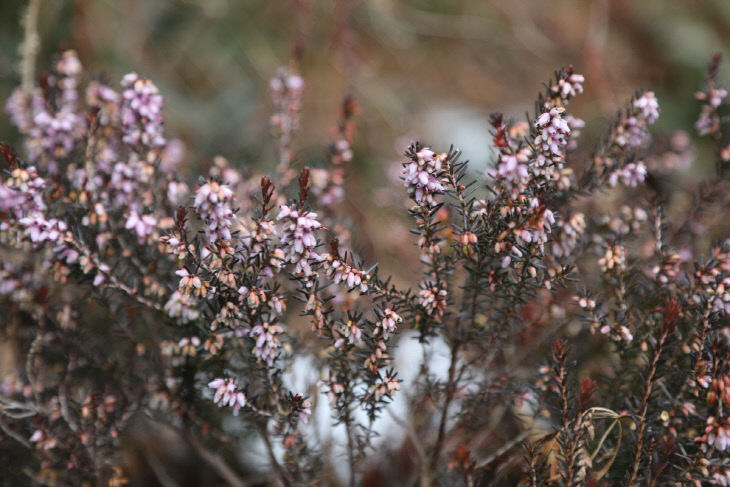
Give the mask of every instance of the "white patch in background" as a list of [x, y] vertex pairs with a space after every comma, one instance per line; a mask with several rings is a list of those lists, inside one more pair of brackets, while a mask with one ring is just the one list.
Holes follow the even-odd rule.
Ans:
[[[436, 380], [445, 381], [448, 376], [448, 370], [450, 362], [450, 348], [441, 337], [433, 337], [426, 346], [417, 341], [418, 331], [406, 330], [398, 336], [398, 341], [394, 351], [393, 367], [398, 373], [398, 378], [402, 380], [401, 389], [396, 395], [393, 401], [384, 408], [373, 425], [374, 436], [372, 446], [374, 451], [387, 451], [403, 442], [406, 433], [401, 421], [409, 421], [409, 397], [416, 389], [415, 383], [425, 355], [428, 365], [429, 375]], [[312, 413], [309, 423], [300, 427], [306, 442], [314, 448], [319, 448], [331, 452], [332, 464], [339, 481], [344, 482], [349, 478], [349, 467], [347, 459], [347, 439], [344, 425], [334, 426], [333, 413], [326, 393], [319, 390], [316, 385], [319, 380], [326, 375], [324, 370], [319, 371], [313, 356], [300, 356], [295, 358], [290, 369], [282, 375], [283, 384], [293, 392], [308, 395], [312, 405]], [[264, 471], [270, 468], [264, 444], [260, 438], [252, 444], [248, 444], [245, 453], [246, 462], [253, 467]], [[366, 412], [357, 408], [354, 412], [354, 420], [367, 426], [368, 420]], [[283, 449], [277, 441], [273, 447], [280, 462], [283, 457]]]
[[461, 161], [469, 160], [469, 169], [472, 174], [477, 175], [483, 174], [493, 157], [492, 145], [488, 115], [484, 111], [467, 107], [453, 106], [432, 107], [426, 114], [423, 126], [425, 138], [421, 142], [428, 144], [433, 150], [442, 152], [447, 150], [451, 145], [462, 151]]

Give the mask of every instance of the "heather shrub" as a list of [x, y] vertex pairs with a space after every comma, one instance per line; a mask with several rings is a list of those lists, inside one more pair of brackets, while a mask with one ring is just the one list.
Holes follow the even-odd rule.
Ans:
[[[416, 141], [404, 150], [400, 175], [420, 264], [406, 285], [397, 284], [359, 256], [351, 235], [359, 230], [342, 203], [359, 109], [353, 97], [344, 98], [324, 163], [305, 168], [295, 157], [305, 81], [293, 62], [271, 78], [271, 130], [277, 158], [267, 176], [239, 167], [220, 156], [196, 182], [180, 172], [181, 144], [164, 131], [164, 97], [152, 81], [134, 72], [113, 83], [87, 73], [73, 50], [65, 50], [38, 84], [27, 77], [4, 106], [25, 145], [0, 145], [5, 161], [0, 188], [0, 297], [5, 316], [2, 332], [11, 372], [0, 382], [0, 467], [7, 485], [182, 485], [185, 479], [166, 449], [183, 449], [191, 482], [221, 482], [232, 485], [729, 485], [730, 381], [729, 369], [730, 249], [727, 233], [729, 143], [724, 89], [716, 81], [720, 57], [714, 56], [704, 87], [697, 94], [700, 116], [694, 129], [717, 144], [717, 174], [706, 182], [685, 181], [679, 204], [666, 186], [694, 158], [688, 133], [651, 134], [661, 108], [653, 91], [639, 91], [621, 108], [600, 141], [581, 141], [584, 122], [568, 109], [587, 81], [570, 66], [554, 73], [525, 121], [491, 115], [494, 165], [476, 180], [457, 148], [437, 148]], [[612, 212], [595, 201], [610, 197]]]

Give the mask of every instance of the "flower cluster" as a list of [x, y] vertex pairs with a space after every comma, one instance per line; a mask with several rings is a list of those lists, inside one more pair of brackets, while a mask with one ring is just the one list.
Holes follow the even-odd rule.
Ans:
[[377, 334], [387, 341], [388, 337], [395, 331], [398, 324], [402, 323], [403, 320], [401, 316], [389, 308], [383, 310], [381, 319], [377, 323]]
[[157, 147], [164, 146], [166, 142], [163, 132], [163, 118], [162, 111], [164, 104], [164, 100], [155, 84], [148, 79], [141, 78], [135, 73], [128, 73], [121, 82], [122, 89], [121, 121], [123, 132], [123, 142], [132, 145], [142, 144], [151, 147]]
[[208, 387], [215, 390], [213, 401], [221, 407], [225, 406], [233, 408], [233, 414], [237, 415], [240, 409], [246, 406], [247, 402], [246, 395], [239, 388], [235, 380], [230, 378], [226, 379], [222, 378], [217, 378], [208, 383]]
[[281, 344], [278, 335], [284, 332], [283, 328], [277, 324], [266, 322], [262, 322], [251, 329], [250, 334], [255, 340], [254, 354], [259, 359], [267, 363], [271, 367], [278, 355]]
[[79, 111], [78, 83], [83, 68], [74, 50], [67, 50], [62, 53], [53, 73], [47, 80], [48, 86], [59, 90], [59, 96], [55, 103], [49, 103], [39, 91], [27, 92], [20, 88], [16, 89], [7, 102], [5, 107], [14, 123], [26, 137], [26, 149], [30, 158], [44, 164], [52, 172], [57, 172], [59, 161], [70, 156], [76, 143], [86, 134], [86, 123]]
[[566, 73], [566, 77], [560, 77], [555, 85], [551, 86], [551, 91], [564, 100], [568, 100], [578, 94], [583, 93], [583, 84], [585, 81], [584, 75], [573, 73], [571, 67], [570, 72]]
[[388, 397], [392, 398], [395, 394], [401, 388], [400, 383], [395, 377], [386, 377], [381, 379], [374, 385], [373, 390], [373, 394], [377, 401], [384, 397]]
[[328, 254], [323, 257], [326, 262], [327, 275], [331, 277], [335, 283], [343, 283], [350, 289], [357, 288], [363, 293], [368, 292], [368, 284], [370, 277], [368, 273], [345, 263], [345, 262]]
[[317, 219], [317, 213], [305, 210], [300, 210], [286, 205], [282, 205], [276, 219], [283, 225], [281, 240], [286, 261], [294, 265], [294, 273], [310, 277], [315, 275], [310, 263], [321, 261], [321, 256], [313, 250], [317, 245], [317, 240], [315, 234], [322, 226]]
[[273, 133], [276, 140], [279, 160], [278, 171], [286, 176], [295, 154], [290, 147], [292, 140], [300, 128], [300, 112], [302, 108], [302, 97], [305, 86], [303, 78], [297, 74], [296, 69], [292, 67], [288, 68], [282, 67], [270, 81], [269, 86], [271, 96], [274, 106], [274, 112], [270, 120]]
[[441, 180], [444, 176], [447, 169], [446, 165], [447, 157], [446, 153], [437, 154], [426, 147], [413, 154], [410, 161], [403, 163], [403, 176], [404, 184], [408, 190], [409, 196], [414, 199], [418, 205], [429, 206], [434, 206], [436, 203], [434, 196], [443, 193], [444, 187]]
[[231, 233], [230, 229], [234, 221], [234, 215], [231, 205], [233, 198], [233, 191], [225, 185], [212, 181], [200, 186], [196, 193], [193, 207], [201, 219], [206, 222], [205, 233], [211, 243], [214, 244], [220, 240], [231, 240]]
[[535, 138], [534, 143], [546, 157], [560, 159], [564, 158], [563, 149], [567, 144], [567, 139], [571, 132], [568, 122], [562, 117], [565, 110], [563, 107], [552, 107], [549, 111], [542, 113], [535, 122], [535, 126], [538, 131], [538, 136]]
[[640, 160], [639, 162], [626, 164], [623, 168], [617, 170], [610, 174], [608, 182], [611, 187], [616, 186], [619, 181], [626, 186], [634, 187], [644, 183], [647, 173], [646, 167]]
[[437, 322], [441, 322], [446, 306], [446, 302], [448, 294], [447, 290], [427, 282], [420, 291], [419, 294], [419, 304], [425, 308], [427, 314], [433, 318]]
[[645, 142], [648, 136], [648, 126], [656, 122], [659, 116], [659, 107], [658, 102], [653, 92], [647, 91], [633, 101], [632, 105], [627, 111], [626, 115], [614, 129], [611, 135], [611, 141], [619, 147], [630, 149], [642, 146]]

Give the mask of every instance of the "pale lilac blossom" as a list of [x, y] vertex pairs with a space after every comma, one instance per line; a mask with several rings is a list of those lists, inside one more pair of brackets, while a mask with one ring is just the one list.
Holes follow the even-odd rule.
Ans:
[[380, 336], [386, 341], [392, 333], [396, 330], [398, 324], [402, 323], [402, 318], [400, 315], [389, 308], [383, 310], [381, 319], [376, 324], [376, 334]]
[[230, 378], [226, 379], [222, 378], [217, 378], [208, 383], [208, 387], [215, 390], [213, 402], [221, 407], [232, 407], [234, 415], [237, 415], [240, 409], [246, 406], [247, 402], [247, 399], [244, 393], [239, 388], [235, 380]]
[[636, 163], [630, 163], [622, 168], [615, 171], [609, 175], [609, 185], [613, 187], [616, 186], [619, 181], [623, 184], [630, 187], [634, 187], [644, 183], [647, 173], [646, 167], [643, 162], [640, 161]]
[[155, 84], [148, 79], [141, 78], [135, 73], [126, 74], [121, 83], [123, 89], [121, 111], [121, 119], [123, 134], [122, 140], [126, 143], [133, 146], [140, 144], [151, 147], [160, 147], [165, 145], [166, 141], [163, 135], [163, 118], [162, 111], [164, 100]]
[[212, 181], [201, 186], [197, 191], [193, 206], [196, 212], [205, 223], [204, 231], [212, 244], [220, 240], [230, 240], [232, 236], [230, 228], [233, 226], [235, 216], [231, 207], [233, 200], [233, 192], [228, 186]]
[[125, 228], [134, 232], [140, 245], [144, 244], [157, 226], [157, 220], [153, 215], [147, 214], [139, 215], [136, 211], [132, 211], [128, 216], [125, 224]]
[[564, 155], [563, 150], [567, 144], [567, 138], [571, 132], [568, 122], [564, 119], [562, 115], [564, 111], [564, 107], [553, 107], [548, 111], [541, 114], [535, 123], [535, 126], [538, 130], [538, 135], [533, 142], [547, 157], [552, 158], [562, 159]]
[[314, 251], [317, 243], [315, 231], [323, 227], [317, 219], [317, 213], [290, 207], [282, 204], [277, 219], [283, 226], [281, 241], [286, 261], [294, 265], [294, 275], [314, 276], [311, 263], [320, 261], [322, 257]]
[[420, 205], [430, 207], [434, 206], [437, 203], [433, 196], [443, 193], [445, 189], [441, 181], [445, 175], [448, 163], [448, 157], [446, 153], [436, 154], [428, 148], [424, 148], [417, 152], [410, 161], [403, 163], [403, 169], [402, 174], [405, 187], [407, 187], [409, 195]]
[[278, 335], [284, 332], [282, 327], [276, 324], [264, 322], [253, 327], [249, 333], [256, 341], [254, 349], [254, 353], [257, 358], [267, 363], [267, 365], [272, 366], [275, 360], [278, 355], [281, 344]]

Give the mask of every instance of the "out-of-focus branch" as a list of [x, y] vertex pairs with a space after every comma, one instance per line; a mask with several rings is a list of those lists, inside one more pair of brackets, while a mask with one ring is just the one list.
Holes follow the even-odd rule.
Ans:
[[38, 19], [40, 7], [40, 0], [30, 0], [26, 11], [22, 20], [22, 24], [24, 31], [24, 40], [20, 48], [21, 62], [20, 66], [21, 78], [21, 89], [27, 93], [31, 92], [35, 86], [34, 80], [35, 76], [35, 67], [36, 57], [40, 47], [40, 37], [38, 33]]
[[220, 456], [211, 451], [202, 444], [194, 435], [186, 431], [183, 433], [186, 440], [199, 456], [203, 460], [221, 476], [227, 484], [233, 487], [245, 487], [247, 484]]

